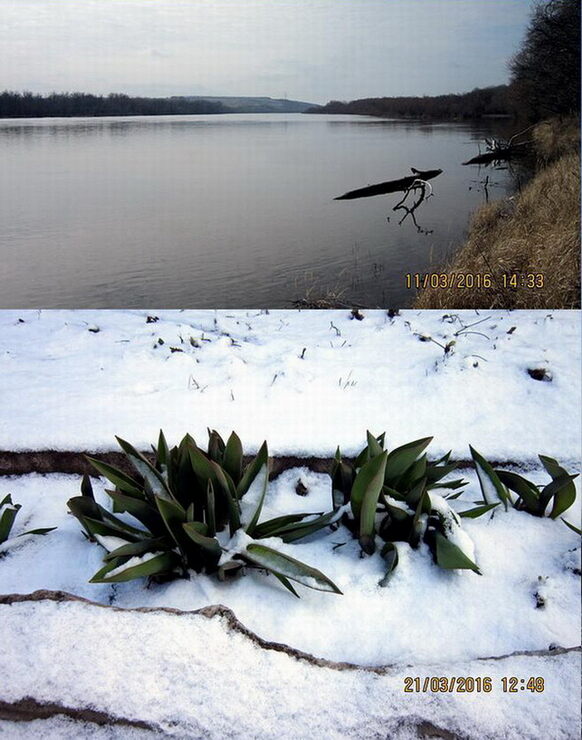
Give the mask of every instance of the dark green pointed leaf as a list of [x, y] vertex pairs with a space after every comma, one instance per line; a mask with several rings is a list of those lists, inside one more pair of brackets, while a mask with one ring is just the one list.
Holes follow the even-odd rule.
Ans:
[[578, 528], [574, 525], [567, 521], [562, 517], [561, 519], [564, 523], [564, 524], [578, 535], [581, 536], [582, 534], [582, 530]]
[[225, 449], [225, 445], [223, 440], [219, 433], [215, 430], [208, 430], [209, 437], [208, 448], [208, 452], [209, 458], [220, 465], [222, 465]]
[[170, 501], [175, 500], [166, 481], [160, 472], [139, 452], [129, 443], [116, 435], [118, 443], [134, 467], [149, 485], [153, 494], [158, 497]]
[[367, 430], [367, 443], [370, 459], [379, 455], [383, 452], [383, 448], [376, 437]]
[[86, 474], [84, 474], [82, 479], [81, 488], [81, 495], [95, 500], [94, 497], [93, 489], [90, 477]]
[[303, 521], [307, 517], [312, 516], [312, 512], [281, 516], [271, 519], [261, 523], [255, 529], [254, 539], [259, 539], [274, 536], [279, 536], [274, 533], [282, 531], [290, 525]]
[[86, 458], [97, 471], [111, 482], [119, 490], [127, 493], [139, 496], [143, 496], [143, 492], [139, 483], [119, 469], [102, 461], [89, 457]]
[[538, 511], [539, 507], [539, 492], [537, 487], [527, 479], [515, 473], [508, 471], [497, 469], [495, 471], [501, 482], [508, 488], [517, 494], [523, 502], [527, 510], [533, 513]]
[[269, 536], [279, 537], [286, 543], [294, 542], [312, 535], [338, 521], [340, 517], [337, 512], [331, 511], [304, 522], [296, 524], [290, 524], [275, 531]]
[[237, 434], [233, 431], [227, 441], [224, 453], [223, 467], [230, 476], [236, 485], [240, 482], [242, 474], [243, 451], [241, 441]]
[[268, 482], [268, 470], [265, 465], [258, 474], [263, 476], [263, 481], [257, 504], [249, 524], [245, 528], [245, 530], [249, 536], [253, 537], [258, 523], [266, 495]]
[[284, 577], [316, 590], [326, 591], [341, 594], [337, 586], [326, 576], [322, 572], [295, 559], [266, 546], [258, 544], [249, 544], [241, 555], [260, 567], [265, 568]]
[[440, 533], [436, 532], [436, 559], [439, 566], [445, 569], [469, 569], [481, 576], [481, 572], [476, 564], [465, 555], [460, 548], [455, 545]]
[[363, 551], [371, 555], [375, 549], [375, 520], [379, 497], [384, 481], [385, 467], [388, 454], [385, 450], [381, 455], [373, 458], [361, 468], [356, 477], [352, 491], [351, 503], [354, 515], [359, 521], [359, 541]]
[[105, 490], [114, 503], [114, 511], [119, 512], [126, 512], [132, 515], [153, 533], [158, 534], [163, 526], [160, 516], [157, 510], [144, 500], [118, 491]]
[[[163, 574], [171, 572], [176, 566], [178, 561], [175, 555], [171, 553], [159, 553], [151, 555], [153, 556], [144, 562], [138, 563], [131, 565], [133, 558], [122, 564], [118, 564], [118, 559], [111, 561], [96, 573], [90, 581], [92, 583], [116, 583], [129, 581], [135, 579]], [[118, 567], [120, 570], [115, 572]]]
[[183, 523], [183, 529], [191, 540], [197, 545], [209, 553], [208, 554], [215, 558], [217, 563], [222, 553], [222, 551], [217, 540], [213, 537], [207, 536], [201, 532], [201, 528], [198, 522]]
[[297, 592], [289, 580], [285, 576], [278, 574], [280, 573], [273, 572], [273, 575], [281, 582], [283, 586], [293, 594], [297, 598], [301, 598]]
[[269, 470], [268, 449], [266, 440], [262, 445], [257, 455], [246, 467], [238, 485], [237, 486], [237, 493], [239, 500], [243, 497], [250, 487], [252, 483], [265, 464]]
[[553, 508], [550, 514], [550, 518], [556, 518], [563, 513], [574, 503], [576, 496], [576, 492], [573, 480], [578, 476], [566, 474], [558, 478], [554, 478], [551, 483], [544, 487], [540, 493], [539, 499], [540, 505], [540, 515], [543, 516], [546, 508], [550, 501], [554, 498]]
[[474, 519], [479, 517], [498, 506], [502, 502], [498, 502], [493, 504], [489, 504], [460, 512], [458, 512], [458, 515], [463, 518], [470, 518]]
[[369, 490], [369, 501], [373, 500], [377, 501], [384, 482], [385, 467], [388, 454], [385, 450], [382, 454], [370, 460], [361, 467], [356, 475], [352, 489], [350, 499], [351, 508], [355, 518], [359, 520], [361, 516], [361, 511], [366, 494]]
[[182, 526], [187, 520], [185, 509], [179, 504], [156, 496], [155, 501], [161, 516], [169, 534], [170, 534], [177, 546], [181, 549], [183, 544], [182, 533]]
[[3, 503], [3, 509], [0, 518], [0, 543], [1, 543], [7, 540], [10, 534], [16, 516], [21, 507], [19, 504], [13, 505], [10, 498], [6, 503]]
[[106, 554], [103, 561], [107, 562], [119, 558], [130, 557], [142, 555], [148, 552], [154, 552], [160, 550], [167, 550], [168, 548], [164, 538], [153, 538], [123, 545]]
[[27, 535], [38, 535], [43, 536], [57, 529], [57, 527], [51, 527], [47, 528], [40, 528], [32, 530], [29, 530], [17, 536], [21, 537]]
[[208, 534], [210, 537], [214, 537], [216, 533], [215, 497], [214, 492], [214, 488], [211, 480], [208, 480], [207, 488], [206, 507], [206, 522], [208, 529]]
[[396, 478], [402, 475], [417, 459], [431, 442], [434, 437], [429, 437], [413, 441], [395, 449], [389, 454], [386, 462], [385, 475], [385, 481], [388, 486]]
[[484, 500], [489, 504], [496, 503], [495, 498], [499, 499], [503, 503], [506, 511], [511, 500], [506, 488], [493, 468], [471, 445], [470, 448], [471, 454], [475, 463], [477, 474]]
[[386, 566], [385, 576], [379, 581], [379, 586], [384, 587], [388, 585], [391, 576], [398, 563], [398, 551], [396, 547], [393, 543], [389, 542], [384, 545], [381, 551], [381, 557], [385, 560]]

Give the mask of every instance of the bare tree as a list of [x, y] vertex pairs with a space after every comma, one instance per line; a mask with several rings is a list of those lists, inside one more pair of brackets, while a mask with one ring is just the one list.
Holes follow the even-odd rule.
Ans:
[[578, 114], [580, 107], [580, 0], [538, 0], [533, 9], [529, 26], [521, 49], [510, 62], [513, 88], [517, 97], [527, 116], [534, 120], [538, 120], [549, 115]]

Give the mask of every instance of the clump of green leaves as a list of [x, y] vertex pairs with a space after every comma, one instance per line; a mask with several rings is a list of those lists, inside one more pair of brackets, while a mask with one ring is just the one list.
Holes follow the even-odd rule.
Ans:
[[[433, 437], [416, 440], [390, 451], [384, 449], [385, 433], [377, 437], [368, 432], [366, 446], [352, 464], [344, 460], [338, 447], [332, 470], [332, 482], [334, 507], [348, 509], [342, 521], [358, 539], [364, 554], [374, 554], [378, 537], [385, 542], [380, 553], [387, 563], [387, 573], [379, 585], [386, 585], [388, 577], [397, 565], [398, 553], [395, 542], [407, 542], [415, 549], [423, 542], [427, 543], [437, 564], [446, 569], [470, 569], [480, 574], [478, 567], [464, 551], [473, 548], [467, 536], [461, 529], [460, 516], [478, 517], [493, 507], [489, 506], [464, 512], [459, 516], [434, 489], [457, 491], [465, 485], [463, 478], [444, 482], [445, 477], [454, 471], [458, 465], [449, 462], [451, 452], [436, 461], [429, 461], [425, 451]], [[449, 494], [448, 498], [460, 496], [460, 492]]]
[[[113, 513], [96, 502], [89, 477], [84, 476], [80, 496], [70, 499], [68, 505], [71, 512], [81, 523], [90, 539], [96, 541], [106, 549], [105, 564], [92, 578], [90, 582], [113, 583], [145, 577], [158, 582], [188, 576], [192, 572], [215, 573], [221, 581], [241, 572], [244, 566], [264, 569], [275, 575], [284, 586], [297, 596], [291, 580], [318, 590], [340, 593], [336, 585], [320, 571], [257, 541], [266, 538], [279, 538], [285, 542], [294, 542], [327, 526], [339, 517], [334, 512], [318, 515], [310, 513], [285, 516], [263, 522], [260, 519], [267, 488], [269, 468], [268, 448], [265, 441], [256, 456], [245, 467], [241, 441], [233, 431], [226, 443], [217, 432], [209, 430], [208, 450], [203, 451], [189, 434], [177, 446], [170, 448], [162, 431], [150, 460], [122, 438], [116, 438], [134, 471], [131, 475], [103, 461], [88, 458], [96, 470], [114, 485], [105, 491], [113, 502]], [[241, 502], [255, 481], [260, 488], [257, 503], [252, 507], [242, 507]], [[131, 514], [141, 526], [135, 527], [118, 514]], [[220, 535], [228, 527], [230, 537]]]
[[[9, 539], [17, 514], [21, 508], [21, 504], [14, 504], [9, 493], [0, 503], [0, 545], [6, 543]], [[56, 529], [54, 526], [50, 528], [42, 528], [26, 531], [16, 536], [21, 537], [27, 535], [44, 535]]]
[[483, 503], [489, 505], [502, 502], [506, 510], [509, 506], [539, 517], [544, 517], [551, 504], [548, 517], [555, 519], [559, 517], [572, 506], [576, 498], [576, 490], [573, 481], [578, 475], [571, 475], [553, 458], [539, 454], [540, 461], [552, 480], [540, 487], [521, 475], [508, 471], [496, 469], [472, 447], [470, 447], [483, 496]]

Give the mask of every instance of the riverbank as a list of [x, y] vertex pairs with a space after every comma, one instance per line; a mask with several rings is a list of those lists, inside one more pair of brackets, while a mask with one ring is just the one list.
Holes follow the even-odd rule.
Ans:
[[[536, 174], [524, 189], [509, 198], [483, 206], [473, 216], [467, 241], [444, 268], [433, 272], [447, 273], [448, 288], [430, 287], [420, 292], [414, 303], [414, 308], [515, 308], [548, 309], [580, 307], [580, 119], [551, 120], [538, 124], [531, 134], [538, 164]], [[459, 287], [458, 275], [474, 276], [462, 282], [473, 287]]]

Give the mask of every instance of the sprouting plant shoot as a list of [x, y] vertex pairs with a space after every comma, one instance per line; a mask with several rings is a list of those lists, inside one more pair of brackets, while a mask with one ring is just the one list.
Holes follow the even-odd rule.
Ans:
[[[244, 467], [242, 445], [238, 436], [233, 432], [226, 443], [217, 432], [210, 430], [207, 451], [201, 450], [189, 434], [178, 445], [170, 449], [161, 431], [152, 462], [124, 440], [116, 438], [134, 470], [132, 476], [102, 461], [88, 458], [96, 470], [114, 485], [106, 491], [113, 503], [113, 514], [96, 502], [89, 477], [84, 477], [80, 496], [70, 499], [68, 505], [71, 512], [81, 523], [90, 539], [96, 541], [107, 550], [104, 566], [92, 577], [91, 582], [114, 583], [145, 577], [155, 581], [164, 581], [203, 572], [215, 574], [222, 580], [241, 573], [244, 566], [263, 569], [271, 573], [290, 591], [297, 596], [293, 581], [317, 590], [341, 593], [335, 584], [320, 571], [268, 546], [260, 543], [260, 539], [276, 537], [287, 543], [294, 542], [327, 526], [339, 517], [334, 512], [318, 515], [310, 513], [285, 516], [261, 522], [261, 513], [267, 489], [269, 468], [268, 449], [265, 441], [254, 459]], [[258, 501], [248, 517], [243, 517], [241, 501], [255, 481], [261, 487]], [[118, 515], [124, 513], [131, 514], [140, 526], [136, 527]], [[228, 527], [230, 538], [218, 537]]]
[[[0, 503], [0, 545], [5, 545], [9, 542], [10, 536], [17, 514], [21, 508], [21, 504], [14, 504], [9, 493]], [[54, 526], [50, 528], [42, 528], [31, 530], [22, 533], [11, 539], [16, 539], [16, 537], [22, 537], [26, 535], [44, 535], [56, 529]]]
[[444, 569], [468, 569], [481, 574], [474, 560], [472, 543], [461, 527], [460, 516], [478, 517], [490, 510], [491, 506], [470, 510], [458, 515], [436, 491], [461, 489], [466, 483], [463, 479], [444, 481], [445, 477], [455, 470], [458, 465], [449, 462], [451, 452], [436, 461], [429, 461], [425, 452], [433, 437], [428, 437], [411, 442], [390, 451], [385, 450], [385, 433], [377, 437], [368, 432], [366, 445], [352, 465], [344, 461], [338, 447], [332, 471], [332, 484], [335, 507], [349, 504], [350, 514], [345, 514], [342, 521], [358, 539], [363, 553], [372, 554], [376, 551], [376, 537], [384, 541], [380, 554], [386, 560], [387, 571], [379, 585], [385, 585], [398, 562], [398, 551], [395, 542], [407, 542], [416, 549], [422, 541], [428, 545], [436, 563]]
[[573, 482], [578, 475], [571, 475], [553, 458], [539, 454], [539, 459], [552, 480], [546, 484], [539, 486], [517, 473], [493, 468], [474, 448], [470, 447], [471, 453], [474, 460], [483, 497], [483, 503], [487, 505], [502, 503], [506, 510], [510, 506], [518, 510], [540, 517], [548, 516], [553, 519], [558, 518], [571, 507], [576, 498], [576, 490]]

